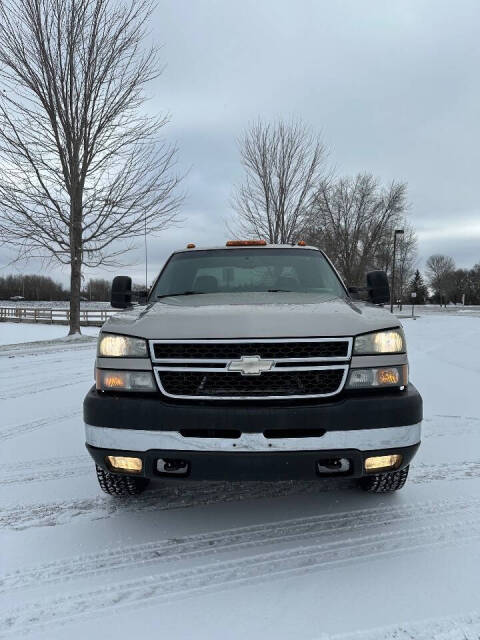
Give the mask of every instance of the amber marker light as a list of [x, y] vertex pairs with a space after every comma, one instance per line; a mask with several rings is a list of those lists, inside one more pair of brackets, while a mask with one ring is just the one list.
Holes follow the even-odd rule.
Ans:
[[96, 368], [96, 386], [97, 390], [101, 390], [112, 389], [112, 390], [125, 388], [126, 384], [125, 376], [120, 372], [106, 372]]
[[142, 460], [136, 457], [114, 456], [107, 456], [106, 459], [107, 463], [112, 469], [116, 470], [127, 471], [133, 473], [138, 473], [142, 471]]
[[266, 246], [267, 242], [264, 240], [229, 240], [231, 241], [227, 241], [226, 245], [227, 247], [248, 246]]
[[188, 243], [187, 246], [188, 249], [192, 249], [196, 247], [197, 246], [193, 243]]
[[379, 385], [383, 385], [398, 384], [400, 378], [398, 369], [394, 368], [386, 368], [382, 369], [378, 369], [377, 374], [377, 382]]
[[105, 375], [103, 381], [104, 387], [113, 389], [118, 388], [122, 388], [126, 385], [123, 377], [118, 375]]
[[365, 459], [364, 466], [366, 472], [375, 472], [386, 471], [398, 468], [402, 461], [402, 455], [398, 454], [393, 454], [391, 455], [370, 457]]
[[297, 244], [302, 247], [306, 246], [306, 242], [302, 240], [300, 240]]

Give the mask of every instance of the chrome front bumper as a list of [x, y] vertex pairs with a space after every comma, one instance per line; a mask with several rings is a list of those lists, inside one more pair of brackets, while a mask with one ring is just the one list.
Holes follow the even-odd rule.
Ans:
[[187, 437], [176, 431], [161, 431], [102, 427], [85, 424], [86, 444], [97, 448], [144, 452], [152, 449], [177, 451], [230, 452], [307, 451], [354, 449], [364, 451], [406, 447], [418, 444], [421, 439], [421, 422], [413, 425], [380, 428], [328, 431], [324, 435], [317, 437], [285, 438], [267, 438], [261, 433], [242, 433], [239, 438], [209, 438]]

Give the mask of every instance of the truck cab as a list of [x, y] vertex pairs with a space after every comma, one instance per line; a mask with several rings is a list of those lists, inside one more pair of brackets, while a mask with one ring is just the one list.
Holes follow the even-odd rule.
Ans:
[[311, 479], [334, 476], [356, 478], [363, 489], [372, 492], [390, 492], [400, 489], [406, 481], [410, 463], [421, 442], [422, 398], [409, 379], [406, 340], [399, 320], [381, 306], [390, 300], [387, 275], [378, 271], [367, 274], [366, 301], [353, 298], [358, 292], [347, 288], [324, 251], [306, 245], [269, 245], [262, 241], [233, 241], [222, 247], [196, 248], [193, 244], [172, 254], [141, 304], [134, 304], [130, 277], [118, 276], [112, 283], [112, 305], [122, 309], [104, 324], [98, 338], [95, 384], [84, 400], [84, 417], [87, 449], [92, 456], [101, 488], [111, 495], [139, 494], [151, 481]]

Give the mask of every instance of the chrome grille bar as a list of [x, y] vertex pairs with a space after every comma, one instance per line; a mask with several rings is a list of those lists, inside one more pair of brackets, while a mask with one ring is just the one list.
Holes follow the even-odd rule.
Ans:
[[[335, 337], [331, 338], [270, 338], [214, 339], [204, 340], [188, 339], [166, 340], [149, 340], [149, 346], [155, 377], [160, 390], [165, 396], [178, 399], [193, 400], [264, 400], [321, 398], [336, 395], [343, 389], [347, 378], [353, 343], [353, 337]], [[273, 366], [270, 371], [261, 373], [262, 376], [276, 375], [276, 372], [284, 374], [299, 372], [319, 372], [329, 370], [342, 371], [341, 381], [337, 389], [330, 393], [313, 394], [309, 393], [291, 395], [287, 393], [280, 395], [216, 395], [212, 394], [202, 395], [198, 393], [191, 395], [169, 393], [162, 383], [161, 372], [188, 373], [204, 373], [205, 375], [219, 373], [232, 373], [228, 368], [229, 363], [238, 358], [170, 358], [160, 357], [155, 349], [155, 345], [170, 344], [200, 345], [243, 344], [275, 344], [284, 345], [290, 343], [330, 343], [328, 342], [345, 343], [347, 353], [343, 356], [327, 356], [271, 358], [274, 362]], [[243, 375], [237, 372], [233, 375]], [[206, 365], [219, 365], [217, 366], [201, 366]]]

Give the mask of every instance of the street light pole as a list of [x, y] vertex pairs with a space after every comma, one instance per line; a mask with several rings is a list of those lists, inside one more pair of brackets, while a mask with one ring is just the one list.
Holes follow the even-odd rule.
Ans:
[[404, 229], [396, 229], [394, 232], [394, 242], [393, 255], [392, 274], [391, 301], [390, 310], [393, 314], [393, 309], [395, 297], [395, 271], [396, 253], [396, 249], [397, 235], [404, 235]]
[[144, 237], [145, 259], [145, 290], [148, 296], [148, 258], [147, 237], [147, 219], [146, 212], [145, 210], [144, 231]]

